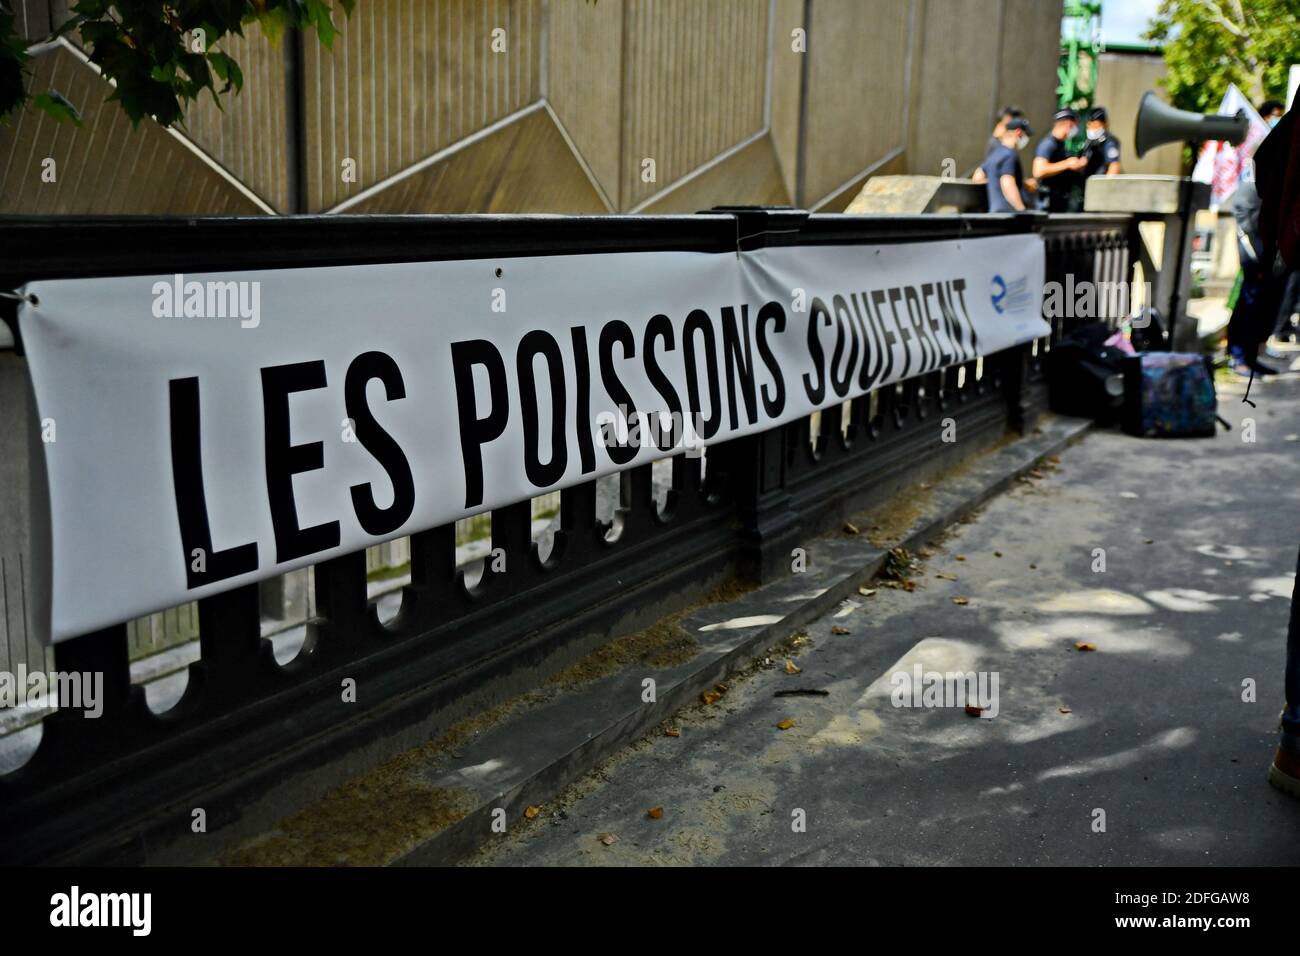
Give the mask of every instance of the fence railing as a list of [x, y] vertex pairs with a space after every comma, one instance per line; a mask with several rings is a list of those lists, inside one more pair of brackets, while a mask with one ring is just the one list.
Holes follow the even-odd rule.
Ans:
[[[158, 714], [132, 675], [132, 639], [127, 622], [60, 644], [53, 653], [58, 670], [104, 673], [104, 712], [97, 721], [59, 710], [43, 720], [39, 745], [24, 766], [0, 777], [0, 859], [130, 861], [188, 832], [191, 807], [204, 806], [210, 831], [234, 820], [250, 802], [295, 772], [319, 767], [347, 750], [389, 739], [422, 722], [447, 722], [519, 688], [548, 656], [562, 649], [590, 647], [688, 605], [731, 576], [760, 582], [788, 563], [791, 548], [855, 513], [1032, 423], [1046, 403], [1043, 356], [1073, 320], [1061, 317], [1044, 339], [885, 387], [791, 423], [619, 474], [613, 520], [599, 517], [597, 480], [561, 490], [548, 553], [539, 552], [532, 500], [490, 511], [490, 545], [505, 550], [507, 572], [483, 567], [476, 583], [458, 563], [454, 523], [409, 536], [409, 573], [396, 615], [384, 621], [367, 590], [369, 564], [364, 550], [311, 567], [315, 612], [292, 659], [283, 664], [263, 635], [264, 596], [254, 584], [197, 601], [198, 660], [187, 666], [188, 683], [171, 708]], [[767, 245], [898, 243], [1041, 232], [1046, 240], [1048, 278], [1129, 278], [1134, 230], [1129, 216], [811, 216], [801, 211], [737, 209], [676, 217], [321, 217], [235, 220], [0, 219], [0, 243], [13, 252], [0, 266], [0, 289], [38, 278], [203, 271], [606, 251], [685, 250], [725, 253]], [[345, 676], [365, 688], [346, 720], [339, 720], [338, 687]], [[954, 418], [963, 442], [939, 441], [940, 418]]]

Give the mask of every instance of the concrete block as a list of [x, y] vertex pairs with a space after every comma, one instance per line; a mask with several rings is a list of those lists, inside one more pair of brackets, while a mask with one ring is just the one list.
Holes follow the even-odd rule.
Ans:
[[1084, 212], [1118, 212], [1168, 214], [1177, 214], [1180, 210], [1180, 190], [1185, 177], [1150, 175], [1132, 175], [1102, 176], [1091, 176], [1086, 180]]
[[949, 179], [936, 176], [899, 175], [871, 177], [844, 211], [847, 214], [904, 214], [982, 212], [988, 211], [985, 187], [970, 180]]

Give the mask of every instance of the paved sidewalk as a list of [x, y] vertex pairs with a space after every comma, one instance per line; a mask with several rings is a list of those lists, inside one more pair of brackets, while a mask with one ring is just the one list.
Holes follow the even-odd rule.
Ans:
[[[669, 723], [681, 736], [655, 734], [624, 750], [470, 861], [482, 864], [989, 864], [1300, 864], [1300, 806], [1265, 783], [1281, 703], [1285, 629], [1300, 533], [1300, 375], [1253, 387], [1254, 410], [1240, 403], [1240, 387], [1221, 388], [1221, 410], [1235, 425], [1252, 415], [1258, 440], [1243, 443], [1241, 430], [1198, 441], [1138, 440], [1115, 431], [1095, 432], [1060, 456], [1059, 466], [1001, 496], [929, 549], [912, 574], [916, 591], [881, 588], [808, 627], [806, 641], [730, 685], [718, 703], [696, 706]], [[901, 708], [891, 705], [891, 675], [918, 663], [927, 671], [975, 671], [998, 676], [997, 717], [970, 717], [962, 707]], [[826, 690], [827, 696], [773, 696], [792, 689]], [[1246, 679], [1255, 683], [1255, 703], [1242, 701]], [[1105, 550], [1105, 571], [1094, 571], [1096, 548]], [[803, 672], [786, 673], [787, 656]], [[801, 810], [806, 832], [794, 831]]]

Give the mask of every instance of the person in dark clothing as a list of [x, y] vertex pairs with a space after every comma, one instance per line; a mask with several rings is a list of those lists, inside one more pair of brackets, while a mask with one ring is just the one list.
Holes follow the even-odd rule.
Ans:
[[1291, 270], [1284, 285], [1279, 308], [1272, 335], [1280, 341], [1297, 338], [1297, 331], [1295, 325], [1296, 316], [1300, 311], [1300, 270]]
[[1108, 115], [1105, 107], [1095, 107], [1088, 113], [1087, 128], [1088, 145], [1084, 153], [1087, 163], [1083, 173], [1085, 179], [1094, 175], [1117, 175], [1121, 173], [1120, 152], [1120, 143], [1110, 132], [1108, 125]]
[[1267, 251], [1259, 227], [1261, 202], [1253, 176], [1248, 174], [1242, 177], [1233, 196], [1233, 214], [1237, 225], [1239, 254], [1242, 271], [1242, 283], [1227, 328], [1227, 347], [1233, 370], [1242, 376], [1277, 374], [1276, 370], [1259, 361], [1258, 353], [1273, 328], [1280, 305], [1282, 289], [1280, 278], [1272, 275], [1272, 257], [1264, 258]]
[[[1300, 269], [1291, 269], [1284, 283], [1278, 313], [1273, 330], [1273, 335], [1280, 341], [1296, 337], [1293, 320], [1300, 311]], [[1259, 107], [1259, 113], [1271, 129], [1277, 125], [1286, 111], [1285, 105], [1279, 100], [1267, 100]]]
[[[1259, 232], [1264, 244], [1262, 257], [1274, 275], [1300, 268], [1300, 127], [1294, 110], [1284, 115], [1257, 149], [1255, 156], [1256, 187], [1260, 199]], [[1286, 704], [1282, 714], [1279, 741], [1268, 775], [1272, 784], [1290, 795], [1300, 796], [1300, 556], [1299, 552], [1288, 627], [1285, 678]]]
[[1076, 134], [1078, 127], [1078, 113], [1067, 109], [1054, 114], [1052, 131], [1040, 141], [1035, 151], [1032, 174], [1038, 183], [1039, 207], [1050, 212], [1078, 211], [1083, 204], [1074, 194], [1080, 192], [1081, 174], [1088, 163], [1084, 157], [1070, 154], [1065, 142]]
[[[1300, 270], [1292, 269], [1281, 283], [1280, 305], [1272, 331], [1273, 336], [1281, 341], [1294, 337], [1293, 324], [1293, 317], [1300, 312]], [[1258, 112], [1271, 129], [1277, 125], [1286, 111], [1285, 104], [1278, 100], [1267, 100], [1260, 105]], [[1276, 353], [1266, 347], [1266, 353], [1273, 358], [1284, 357]]]
[[1025, 210], [1023, 171], [1018, 152], [1028, 144], [1031, 131], [1026, 121], [1021, 118], [1014, 118], [1007, 122], [1001, 135], [997, 147], [988, 154], [980, 168], [984, 174], [989, 212], [1009, 212]]
[[983, 166], [983, 161], [988, 159], [989, 155], [1001, 146], [1001, 137], [1005, 132], [1007, 124], [1013, 120], [1024, 119], [1024, 113], [1022, 109], [1013, 105], [1006, 105], [999, 114], [987, 144], [981, 165], [975, 168], [970, 176], [975, 183], [982, 183], [986, 182]]
[[984, 157], [986, 160], [990, 154], [1002, 145], [1001, 138], [1005, 132], [1008, 124], [1013, 120], [1024, 120], [1025, 116], [1024, 111], [1017, 106], [1009, 105], [1004, 107], [986, 145]]

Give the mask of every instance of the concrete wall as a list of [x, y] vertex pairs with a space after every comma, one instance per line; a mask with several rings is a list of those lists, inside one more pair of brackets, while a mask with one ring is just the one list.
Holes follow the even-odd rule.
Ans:
[[[89, 120], [82, 128], [60, 127], [29, 110], [14, 126], [0, 128], [0, 213], [128, 212], [189, 214], [312, 211], [395, 212], [671, 212], [727, 203], [786, 203], [841, 210], [870, 174], [885, 173], [941, 174], [950, 159], [963, 174], [979, 162], [995, 109], [1011, 101], [1025, 106], [1037, 131], [1045, 128], [1053, 106], [1061, 0], [553, 0], [363, 0], [329, 52], [308, 34], [301, 67], [301, 129], [291, 127], [285, 48], [272, 46], [254, 25], [227, 49], [244, 66], [245, 88], [219, 111], [208, 96], [190, 110], [180, 138], [145, 124], [133, 130], [113, 104], [102, 104], [109, 87], [73, 52], [60, 48], [35, 57], [40, 80], [68, 93]], [[20, 24], [36, 39], [60, 16], [63, 0], [19, 0]], [[58, 159], [58, 182], [41, 182], [41, 160]], [[505, 30], [506, 52], [492, 52], [493, 30]], [[303, 149], [295, 170], [289, 167], [298, 140]]]
[[1139, 160], [1134, 149], [1134, 132], [1139, 103], [1144, 93], [1150, 89], [1167, 100], [1159, 84], [1166, 71], [1163, 59], [1157, 54], [1106, 52], [1099, 57], [1096, 103], [1108, 109], [1112, 131], [1120, 139], [1122, 147], [1122, 168], [1125, 173], [1157, 175], [1179, 175], [1183, 173], [1181, 144], [1168, 144], [1155, 148]]

